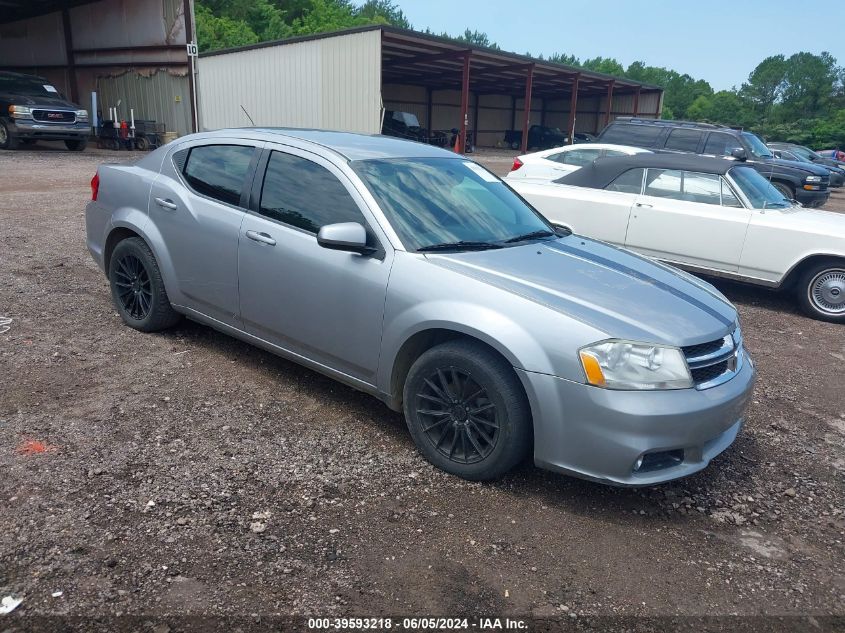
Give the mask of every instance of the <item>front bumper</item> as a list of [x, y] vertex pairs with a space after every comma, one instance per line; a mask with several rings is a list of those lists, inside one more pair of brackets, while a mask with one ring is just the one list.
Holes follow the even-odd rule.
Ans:
[[808, 191], [800, 188], [795, 191], [796, 200], [804, 206], [813, 208], [821, 206], [826, 203], [830, 195], [829, 190], [826, 189], [821, 191]]
[[[744, 411], [752, 393], [756, 372], [746, 350], [745, 362], [734, 378], [718, 386], [703, 390], [690, 389], [659, 391], [617, 391], [598, 388], [548, 375], [518, 370], [532, 406], [535, 440], [534, 459], [537, 466], [613, 485], [630, 486], [651, 485], [690, 475], [704, 468], [734, 441], [744, 422]], [[671, 451], [683, 458], [656, 469], [634, 472], [635, 462], [645, 454], [663, 454]]]
[[6, 119], [9, 134], [21, 139], [33, 139], [62, 141], [63, 140], [80, 140], [87, 139], [91, 133], [91, 128], [88, 122], [78, 122], [73, 124], [45, 123], [29, 119]]

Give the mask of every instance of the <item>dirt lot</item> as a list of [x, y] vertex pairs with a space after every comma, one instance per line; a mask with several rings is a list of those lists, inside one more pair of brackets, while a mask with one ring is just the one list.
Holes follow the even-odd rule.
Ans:
[[[188, 321], [166, 334], [145, 335], [124, 327], [110, 303], [107, 283], [85, 249], [84, 213], [90, 179], [100, 162], [130, 155], [29, 150], [0, 154], [0, 315], [12, 318], [7, 331], [0, 327], [0, 597], [12, 594], [25, 600], [0, 626], [31, 630], [34, 615], [109, 617], [142, 615], [172, 622], [187, 614], [249, 617], [244, 629], [272, 615], [517, 615], [588, 623], [597, 616], [814, 615], [804, 626], [834, 627], [820, 616], [845, 614], [845, 327], [813, 321], [799, 314], [788, 297], [718, 281], [718, 286], [740, 309], [747, 343], [759, 367], [759, 381], [746, 428], [733, 447], [699, 475], [673, 484], [641, 490], [614, 489], [525, 467], [495, 484], [468, 484], [433, 469], [415, 451], [402, 419], [377, 401], [305, 369]], [[502, 174], [510, 167], [507, 156], [483, 158]], [[726, 629], [764, 622], [751, 618], [723, 622]], [[845, 212], [845, 194], [834, 202]]]

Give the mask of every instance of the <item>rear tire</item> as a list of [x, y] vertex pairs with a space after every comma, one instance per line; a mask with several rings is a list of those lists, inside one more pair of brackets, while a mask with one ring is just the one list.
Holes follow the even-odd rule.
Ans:
[[87, 146], [87, 142], [86, 138], [81, 140], [66, 140], [65, 144], [68, 150], [73, 151], [83, 151]]
[[414, 441], [427, 460], [440, 469], [468, 480], [489, 480], [499, 478], [524, 459], [530, 449], [532, 434], [531, 412], [524, 391], [511, 366], [497, 354], [483, 345], [472, 341], [456, 340], [437, 345], [421, 355], [411, 367], [404, 386], [403, 403], [406, 421]]
[[803, 311], [809, 316], [816, 319], [836, 323], [845, 323], [845, 260], [830, 260], [810, 267], [800, 275], [795, 290], [798, 301]]
[[134, 237], [119, 242], [113, 251], [109, 264], [109, 278], [113, 302], [124, 322], [129, 326], [142, 332], [156, 332], [171, 327], [181, 320], [181, 315], [174, 311], [169, 301], [158, 265], [152, 252], [142, 238]]
[[4, 121], [0, 121], [0, 149], [7, 150], [13, 150], [18, 149], [19, 141], [9, 130], [8, 126]]

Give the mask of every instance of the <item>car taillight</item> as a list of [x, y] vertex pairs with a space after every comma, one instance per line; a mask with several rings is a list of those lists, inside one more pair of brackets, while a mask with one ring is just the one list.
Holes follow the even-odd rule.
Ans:
[[98, 171], [91, 180], [91, 183], [92, 201], [96, 201], [98, 197], [98, 193], [100, 181]]
[[510, 171], [515, 171], [522, 167], [524, 163], [517, 157], [515, 157], [513, 161], [513, 163], [512, 167]]

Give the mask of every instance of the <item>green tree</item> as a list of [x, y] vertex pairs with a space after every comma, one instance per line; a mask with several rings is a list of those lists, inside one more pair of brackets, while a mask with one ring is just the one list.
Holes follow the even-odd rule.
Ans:
[[412, 29], [411, 24], [401, 9], [391, 0], [368, 0], [355, 11], [356, 16], [366, 19], [371, 22], [378, 20], [382, 20], [386, 23], [404, 29]]
[[469, 44], [475, 46], [490, 48], [496, 50], [501, 50], [498, 44], [490, 40], [489, 36], [485, 33], [467, 28], [462, 35], [458, 35], [455, 39]]
[[780, 97], [783, 90], [786, 72], [786, 61], [784, 55], [776, 55], [765, 58], [750, 74], [747, 83], [743, 84], [740, 91], [743, 96], [749, 100], [757, 112], [763, 116], [767, 116], [775, 103]]
[[196, 4], [195, 15], [198, 47], [202, 51], [207, 51], [253, 44], [259, 42], [259, 37], [245, 22], [227, 17], [214, 15], [211, 9], [201, 4]]
[[785, 114], [793, 118], [808, 117], [816, 117], [827, 113], [843, 71], [836, 66], [836, 60], [827, 51], [817, 55], [806, 52], [801, 52], [793, 55], [787, 60], [782, 99]]
[[589, 70], [615, 76], [624, 76], [625, 72], [623, 67], [615, 58], [606, 58], [599, 56], [591, 59], [586, 59], [579, 65], [582, 67]]

